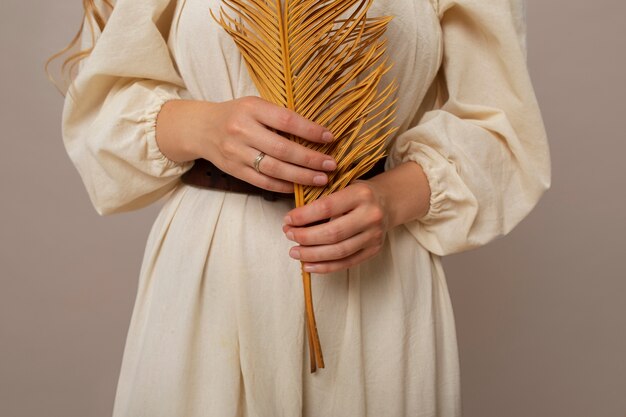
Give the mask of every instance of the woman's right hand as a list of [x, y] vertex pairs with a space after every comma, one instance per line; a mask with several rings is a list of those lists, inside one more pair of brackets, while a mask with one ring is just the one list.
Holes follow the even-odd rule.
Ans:
[[[162, 106], [157, 118], [156, 135], [158, 145], [162, 153], [172, 161], [181, 162], [202, 158], [210, 161], [223, 171], [252, 184], [268, 190], [288, 193], [293, 191], [293, 183], [308, 185], [325, 185], [328, 179], [325, 171], [331, 171], [336, 168], [336, 162], [332, 157], [310, 149], [274, 132], [270, 128], [295, 135], [311, 142], [326, 143], [333, 140], [332, 135], [326, 128], [303, 117], [291, 110], [281, 107], [257, 96], [248, 96], [222, 102], [211, 102], [195, 100], [169, 100]], [[259, 165], [260, 174], [253, 166], [254, 161], [261, 151], [266, 154]]]

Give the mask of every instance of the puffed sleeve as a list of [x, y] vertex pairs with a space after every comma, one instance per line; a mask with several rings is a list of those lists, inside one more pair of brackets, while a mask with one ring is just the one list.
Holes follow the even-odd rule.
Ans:
[[416, 125], [399, 134], [389, 153], [391, 167], [407, 161], [414, 161], [422, 166], [431, 188], [430, 209], [424, 217], [405, 224], [417, 241], [432, 253], [442, 256], [478, 247], [508, 233], [532, 210], [544, 192], [550, 188], [551, 176], [549, 148], [542, 119], [526, 64], [525, 31], [522, 0], [439, 0], [437, 8], [442, 32], [443, 48], [442, 66], [434, 84], [439, 100], [433, 109], [425, 112]]
[[190, 98], [171, 58], [165, 39], [171, 23], [174, 1], [166, 0], [139, 1], [135, 0], [118, 0], [103, 31], [97, 33], [93, 52], [80, 63], [78, 74], [70, 86], [64, 103], [62, 123], [63, 142], [70, 159], [76, 167], [97, 212], [102, 215], [139, 209], [157, 200], [173, 188], [181, 175], [193, 165], [193, 161], [177, 162], [168, 159], [158, 148], [155, 136], [156, 118], [161, 107], [169, 99]]

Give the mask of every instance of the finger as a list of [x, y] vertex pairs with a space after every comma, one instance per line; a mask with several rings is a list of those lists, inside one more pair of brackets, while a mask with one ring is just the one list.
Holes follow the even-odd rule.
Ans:
[[374, 237], [373, 233], [363, 232], [349, 238], [338, 243], [330, 245], [306, 246], [296, 246], [290, 249], [289, 255], [293, 258], [305, 262], [312, 262], [317, 263], [344, 259], [357, 252], [370, 246], [377, 245], [379, 242]]
[[268, 176], [256, 171], [253, 166], [255, 158], [259, 155], [257, 151], [252, 158], [250, 155], [250, 148], [242, 143], [233, 140], [232, 156], [225, 160], [224, 164], [216, 164], [221, 170], [239, 179], [266, 190], [284, 193], [291, 193], [295, 190], [292, 182], [286, 181]]
[[295, 227], [287, 225], [283, 225], [283, 231], [288, 239], [305, 246], [334, 244], [350, 238], [366, 230], [370, 226], [363, 221], [362, 211], [357, 208], [344, 215], [339, 216], [328, 222], [306, 227]]
[[300, 166], [315, 170], [330, 171], [337, 167], [336, 161], [330, 156], [306, 147], [269, 130], [259, 124], [252, 127], [249, 134], [249, 146], [257, 149], [279, 160]]
[[[260, 172], [265, 175], [293, 183], [314, 186], [320, 186], [324, 185], [328, 182], [328, 178], [327, 174], [323, 172], [310, 170], [302, 167], [281, 161], [271, 156], [266, 154], [258, 165]], [[249, 159], [254, 160], [258, 154], [257, 150], [249, 148]]]
[[341, 215], [355, 208], [359, 204], [360, 193], [355, 192], [350, 186], [334, 193], [316, 200], [311, 203], [292, 210], [287, 213], [284, 219], [284, 224], [295, 226], [302, 226], [322, 220]]
[[255, 169], [250, 167], [245, 167], [240, 171], [241, 175], [239, 178], [247, 182], [256, 186], [270, 191], [274, 191], [282, 193], [291, 193], [294, 191], [294, 187], [293, 183], [274, 178], [260, 173], [257, 173]]
[[317, 263], [305, 263], [303, 266], [304, 270], [311, 273], [324, 274], [347, 269], [363, 262], [377, 255], [380, 252], [381, 246], [372, 246], [374, 247], [369, 247], [355, 253], [345, 258], [339, 260]]
[[255, 108], [254, 115], [259, 121], [265, 125], [281, 131], [295, 135], [306, 140], [318, 143], [329, 143], [334, 139], [332, 134], [327, 128], [304, 117], [292, 110], [274, 104], [268, 101], [266, 101]]

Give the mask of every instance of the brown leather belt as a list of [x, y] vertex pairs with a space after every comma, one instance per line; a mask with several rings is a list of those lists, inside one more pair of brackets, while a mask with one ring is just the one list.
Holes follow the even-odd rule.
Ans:
[[[217, 189], [241, 193], [260, 195], [266, 200], [270, 201], [274, 201], [280, 198], [285, 199], [294, 199], [294, 193], [282, 193], [266, 190], [239, 179], [221, 170], [208, 160], [202, 159], [196, 159], [192, 168], [184, 173], [181, 177], [183, 183], [199, 187], [206, 188]], [[360, 177], [358, 179], [367, 179], [384, 172], [385, 157], [376, 163], [373, 168]]]

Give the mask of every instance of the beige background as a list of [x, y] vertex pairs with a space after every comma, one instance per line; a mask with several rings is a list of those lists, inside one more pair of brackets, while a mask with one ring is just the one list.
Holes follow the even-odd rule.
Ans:
[[[626, 213], [624, 109], [626, 62], [626, 4], [619, 0], [530, 0], [529, 5], [529, 65], [548, 130], [553, 160], [553, 186], [536, 208], [511, 234], [482, 248], [444, 259], [457, 320], [460, 348], [465, 417], [626, 417]], [[145, 241], [158, 207], [121, 215], [100, 218], [92, 207], [77, 173], [65, 153], [60, 136], [61, 97], [45, 79], [41, 67], [45, 58], [72, 37], [80, 17], [80, 2], [0, 1], [1, 86], [0, 227], [0, 417], [104, 417], [110, 414]]]

